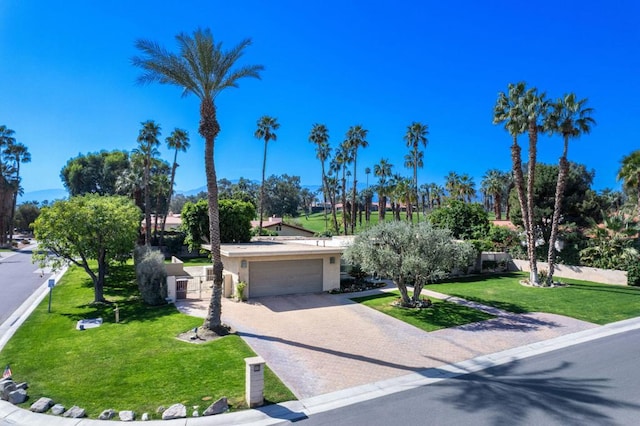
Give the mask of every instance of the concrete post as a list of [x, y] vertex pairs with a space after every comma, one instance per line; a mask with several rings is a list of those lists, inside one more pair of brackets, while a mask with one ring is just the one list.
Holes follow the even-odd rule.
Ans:
[[265, 362], [263, 358], [259, 357], [252, 357], [250, 358], [245, 358], [246, 368], [246, 385], [245, 389], [247, 405], [251, 408], [263, 405], [264, 401], [264, 374]]

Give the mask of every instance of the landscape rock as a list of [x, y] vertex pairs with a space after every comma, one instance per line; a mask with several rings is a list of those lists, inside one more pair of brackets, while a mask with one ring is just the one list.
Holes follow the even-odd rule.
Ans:
[[56, 404], [52, 406], [51, 409], [52, 414], [56, 415], [60, 415], [64, 413], [66, 409], [65, 408], [63, 405], [59, 404]]
[[51, 398], [43, 397], [41, 397], [29, 407], [32, 412], [41, 413], [43, 413], [47, 411], [52, 405], [53, 407], [54, 402]]
[[101, 414], [99, 416], [99, 420], [110, 420], [115, 416], [116, 412], [114, 409], [108, 409], [101, 412]]
[[9, 394], [17, 389], [16, 384], [11, 380], [3, 380], [0, 384], [0, 398], [3, 400], [8, 401], [9, 395]]
[[177, 403], [179, 404], [174, 404], [164, 411], [162, 415], [162, 419], [165, 420], [175, 419], [182, 418], [186, 418], [187, 414], [186, 408], [183, 404]]
[[120, 421], [127, 422], [136, 420], [135, 419], [135, 414], [133, 411], [129, 410], [123, 410], [125, 411], [120, 411], [119, 414]]
[[8, 401], [14, 405], [24, 403], [27, 399], [27, 391], [23, 389], [18, 389], [9, 393], [8, 397]]
[[149, 414], [145, 412], [146, 413], [143, 413], [141, 417], [141, 421], [148, 421], [149, 419]]
[[163, 413], [166, 409], [166, 407], [165, 407], [161, 405], [162, 406], [160, 406], [156, 409], [156, 413], [161, 414], [159, 413]]
[[18, 389], [22, 389], [27, 390], [28, 388], [29, 387], [27, 382], [22, 382], [18, 384], [16, 384], [16, 388]]
[[85, 409], [79, 407], [74, 405], [70, 409], [65, 412], [64, 411], [63, 417], [74, 418], [82, 418], [86, 416], [86, 412]]
[[223, 397], [213, 403], [203, 412], [203, 416], [207, 416], [219, 414], [228, 411], [229, 408], [227, 398]]
[[192, 417], [199, 417], [200, 415], [198, 410], [194, 410], [192, 414]]

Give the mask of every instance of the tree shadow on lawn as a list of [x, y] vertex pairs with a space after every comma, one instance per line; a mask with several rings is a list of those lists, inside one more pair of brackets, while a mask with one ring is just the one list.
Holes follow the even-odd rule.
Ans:
[[[148, 321], [176, 313], [176, 307], [171, 304], [164, 304], [152, 306], [144, 303], [140, 297], [136, 281], [134, 268], [129, 265], [111, 265], [105, 281], [104, 293], [105, 299], [114, 303], [88, 303], [75, 306], [82, 312], [61, 314], [75, 321], [90, 318], [102, 318], [105, 323], [115, 322], [115, 313], [116, 303], [119, 311], [120, 323], [136, 321]], [[88, 278], [82, 283], [86, 287], [93, 288], [92, 279]]]
[[638, 404], [610, 398], [604, 395], [605, 390], [614, 387], [607, 384], [610, 380], [606, 378], [568, 377], [570, 372], [562, 373], [573, 364], [565, 361], [554, 367], [535, 371], [526, 369], [520, 360], [478, 372], [460, 376], [435, 384], [447, 390], [438, 400], [457, 410], [472, 413], [488, 412], [493, 419], [490, 423], [496, 425], [530, 424], [534, 419], [528, 419], [528, 413], [536, 410], [546, 413], [558, 424], [573, 425], [595, 424], [604, 425], [619, 424], [608, 415], [600, 411], [597, 407], [618, 408], [637, 411], [640, 407]]
[[640, 287], [627, 286], [621, 285], [607, 285], [605, 284], [595, 285], [584, 283], [579, 283], [567, 282], [568, 286], [566, 287], [568, 290], [575, 289], [580, 290], [622, 294], [626, 296], [640, 296]]

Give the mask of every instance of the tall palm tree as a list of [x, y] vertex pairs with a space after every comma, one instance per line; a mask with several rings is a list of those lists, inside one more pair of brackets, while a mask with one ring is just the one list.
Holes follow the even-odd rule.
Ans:
[[190, 145], [188, 132], [186, 130], [175, 128], [171, 135], [165, 139], [168, 148], [174, 150], [174, 156], [167, 199], [167, 205], [164, 216], [164, 219], [162, 223], [161, 234], [159, 244], [162, 247], [166, 225], [166, 221], [169, 211], [169, 207], [171, 202], [175, 180], [175, 175], [177, 167], [179, 166], [177, 162], [177, 156], [179, 151], [186, 152]]
[[4, 151], [5, 156], [13, 163], [13, 170], [15, 171], [14, 178], [16, 189], [13, 194], [12, 207], [9, 222], [9, 244], [11, 244], [13, 240], [14, 221], [18, 194], [22, 192], [20, 184], [21, 180], [20, 173], [20, 165], [23, 163], [29, 163], [31, 160], [31, 155], [28, 150], [28, 149], [24, 144], [10, 140]]
[[[0, 248], [6, 244], [7, 232], [9, 226], [6, 221], [10, 215], [8, 211], [10, 203], [8, 197], [14, 198], [14, 194], [19, 190], [15, 184], [11, 177], [15, 172], [13, 168], [3, 156], [0, 156]], [[13, 130], [6, 127], [6, 125], [0, 125], [0, 154], [3, 154], [3, 149], [16, 143]]]
[[327, 231], [328, 225], [326, 204], [327, 202], [328, 191], [325, 166], [325, 162], [329, 159], [331, 150], [329, 144], [328, 145], [329, 136], [327, 127], [323, 124], [316, 123], [312, 127], [308, 140], [316, 145], [316, 158], [320, 159], [322, 178], [321, 183], [322, 185], [325, 226], [325, 231]]
[[490, 169], [485, 174], [481, 183], [482, 191], [484, 193], [491, 197], [493, 204], [494, 213], [497, 220], [501, 220], [502, 216], [501, 215], [503, 196], [505, 194], [506, 178], [506, 174], [498, 169]]
[[[405, 154], [404, 159], [404, 166], [409, 169], [413, 171], [417, 178], [416, 170], [423, 167], [424, 163], [423, 164], [424, 152], [422, 151], [416, 151]], [[417, 196], [417, 185], [414, 185], [414, 181], [412, 177], [410, 185], [411, 189], [414, 193], [414, 198], [418, 197]]]
[[356, 175], [357, 167], [357, 152], [359, 148], [365, 148], [369, 145], [366, 139], [369, 130], [364, 129], [361, 125], [350, 126], [347, 132], [345, 141], [351, 151], [351, 156], [353, 164], [353, 184], [352, 193], [351, 226], [351, 230], [352, 234], [355, 233], [356, 218], [357, 210], [357, 179]]
[[621, 159], [621, 165], [617, 177], [618, 180], [622, 180], [625, 188], [631, 191], [635, 191], [637, 198], [637, 211], [640, 216], [640, 150], [636, 150]]
[[257, 123], [257, 128], [254, 134], [256, 138], [264, 140], [264, 151], [262, 173], [262, 180], [260, 194], [259, 232], [258, 235], [262, 235], [262, 225], [264, 209], [264, 199], [266, 163], [267, 155], [267, 148], [269, 141], [277, 141], [277, 135], [275, 132], [280, 126], [276, 118], [265, 115], [260, 118]]
[[145, 225], [145, 245], [151, 246], [151, 202], [150, 175], [152, 160], [159, 154], [157, 147], [160, 143], [158, 138], [160, 134], [160, 126], [152, 120], [149, 120], [141, 123], [143, 127], [140, 131], [137, 139], [138, 143], [138, 147], [135, 151], [141, 154], [143, 159], [143, 173], [144, 201]]
[[139, 83], [155, 83], [175, 85], [183, 89], [183, 95], [194, 94], [200, 99], [200, 117], [199, 132], [206, 142], [204, 156], [207, 185], [209, 213], [211, 251], [214, 276], [214, 287], [207, 316], [204, 323], [205, 328], [222, 333], [226, 331], [221, 322], [221, 304], [223, 275], [223, 265], [221, 260], [218, 198], [214, 154], [214, 143], [220, 131], [214, 100], [224, 89], [238, 87], [239, 80], [246, 78], [260, 78], [261, 65], [250, 65], [236, 66], [237, 62], [251, 43], [250, 39], [245, 39], [229, 50], [223, 49], [222, 43], [216, 43], [210, 30], [197, 29], [192, 35], [180, 34], [176, 37], [179, 48], [179, 54], [169, 52], [155, 42], [144, 40], [136, 41], [136, 48], [142, 52], [142, 56], [132, 58], [133, 64], [143, 69], [145, 73], [138, 78]]
[[[530, 267], [530, 281], [533, 285], [538, 284], [537, 264], [535, 254], [535, 246], [537, 238], [532, 222], [533, 218], [533, 187], [535, 176], [535, 167], [537, 151], [537, 135], [541, 128], [540, 122], [545, 117], [547, 104], [544, 98], [544, 94], [539, 95], [536, 88], [528, 89], [523, 81], [516, 84], [509, 83], [507, 93], [500, 92], [494, 109], [493, 124], [504, 123], [505, 130], [512, 136], [513, 142], [511, 147], [512, 167], [516, 189], [521, 208], [527, 241], [527, 251]], [[518, 143], [518, 136], [526, 132], [529, 136], [529, 152], [527, 190], [525, 195], [525, 189], [520, 147]]]
[[364, 171], [366, 176], [366, 187], [368, 190], [369, 186], [369, 176], [371, 173], [371, 168], [369, 167], [365, 167]]
[[347, 204], [347, 199], [346, 178], [348, 166], [353, 161], [352, 151], [347, 141], [345, 140], [336, 148], [332, 164], [332, 168], [336, 174], [336, 179], [340, 173], [341, 174], [340, 181], [340, 190], [342, 206], [342, 218], [343, 220], [344, 234], [347, 236], [350, 222], [350, 213]]
[[442, 204], [442, 200], [445, 196], [445, 192], [446, 192], [444, 187], [435, 183], [431, 183], [430, 185], [429, 183], [429, 189], [431, 200], [431, 206], [433, 209], [433, 205], [437, 202], [439, 208]]
[[596, 121], [591, 117], [593, 108], [586, 107], [587, 99], [577, 100], [575, 94], [569, 93], [555, 102], [550, 113], [547, 117], [547, 127], [550, 132], [562, 135], [564, 144], [561, 158], [560, 156], [551, 232], [549, 240], [548, 259], [548, 272], [547, 281], [549, 285], [553, 284], [554, 265], [556, 254], [555, 243], [557, 239], [563, 198], [566, 185], [566, 179], [569, 168], [567, 157], [569, 141], [571, 138], [576, 139], [584, 134], [588, 134]]
[[382, 158], [379, 163], [374, 165], [374, 174], [378, 179], [377, 187], [378, 197], [378, 202], [379, 222], [384, 223], [387, 203], [388, 187], [389, 179], [392, 175], [392, 169], [393, 165], [389, 163], [388, 159]]
[[410, 150], [408, 155], [410, 159], [405, 158], [405, 165], [409, 164], [413, 169], [413, 178], [412, 183], [414, 192], [414, 196], [417, 201], [418, 197], [418, 192], [417, 169], [423, 167], [424, 152], [420, 150], [420, 146], [426, 147], [428, 142], [427, 138], [428, 132], [428, 125], [417, 122], [412, 122], [407, 128], [404, 138], [406, 145]]
[[459, 196], [461, 200], [471, 203], [476, 196], [475, 183], [472, 177], [465, 173], [460, 176], [460, 180], [458, 188]]
[[460, 183], [461, 185], [460, 176], [456, 172], [450, 171], [445, 178], [445, 184], [444, 186], [451, 199], [459, 199], [460, 193]]

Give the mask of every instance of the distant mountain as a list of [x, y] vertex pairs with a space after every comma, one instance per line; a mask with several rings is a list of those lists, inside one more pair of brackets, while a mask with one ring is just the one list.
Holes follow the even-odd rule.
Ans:
[[64, 199], [68, 198], [68, 192], [63, 189], [46, 189], [44, 190], [32, 191], [24, 193], [23, 195], [18, 197], [18, 204], [26, 202], [38, 201], [36, 202], [40, 203], [46, 201], [51, 202], [55, 200]]

